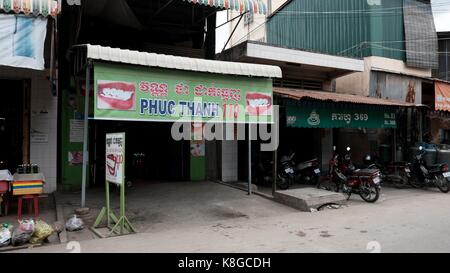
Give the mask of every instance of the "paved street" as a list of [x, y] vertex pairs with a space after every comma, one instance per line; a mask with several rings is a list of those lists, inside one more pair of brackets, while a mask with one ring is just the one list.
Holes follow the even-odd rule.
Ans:
[[[369, 252], [374, 249], [383, 252], [450, 252], [450, 195], [441, 193], [434, 190], [394, 189], [385, 187], [380, 202], [373, 204], [366, 204], [356, 195], [345, 207], [336, 210], [330, 209], [312, 213], [290, 211], [265, 217], [232, 218], [198, 226], [174, 228], [163, 231], [149, 232], [112, 238], [80, 241], [81, 252]], [[20, 252], [68, 252], [66, 244], [25, 250]], [[264, 198], [254, 196], [246, 198]], [[70, 247], [77, 244], [71, 243]]]

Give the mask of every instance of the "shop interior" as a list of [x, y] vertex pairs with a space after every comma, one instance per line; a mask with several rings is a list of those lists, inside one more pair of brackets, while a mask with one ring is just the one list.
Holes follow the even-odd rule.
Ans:
[[165, 122], [101, 121], [97, 120], [92, 122], [91, 127], [91, 139], [90, 143], [91, 157], [94, 156], [93, 167], [93, 175], [96, 178], [90, 180], [92, 186], [104, 186], [105, 180], [105, 134], [115, 132], [126, 132], [126, 158], [125, 165], [126, 181], [135, 184], [156, 182], [185, 181], [189, 181], [190, 175], [190, 141], [183, 140], [175, 141], [171, 136], [171, 127], [173, 123], [169, 122]]
[[27, 128], [29, 127], [26, 121], [26, 116], [24, 112], [24, 103], [25, 99], [24, 82], [20, 80], [0, 80], [0, 84], [4, 92], [2, 92], [2, 98], [0, 101], [0, 143], [8, 143], [8, 145], [2, 145], [0, 152], [0, 169], [9, 169], [13, 174], [18, 166], [28, 161], [28, 153], [29, 149]]

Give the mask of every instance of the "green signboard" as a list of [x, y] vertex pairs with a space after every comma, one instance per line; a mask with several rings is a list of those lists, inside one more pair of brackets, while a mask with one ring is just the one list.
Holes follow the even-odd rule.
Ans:
[[396, 128], [396, 117], [395, 110], [381, 107], [349, 107], [347, 108], [341, 105], [335, 104], [335, 107], [331, 106], [328, 103], [327, 106], [299, 105], [286, 105], [286, 121], [288, 127], [317, 128]]
[[206, 122], [271, 123], [272, 111], [272, 80], [267, 78], [254, 78], [248, 77], [154, 68], [101, 63], [94, 63], [95, 106], [94, 119], [127, 120]]

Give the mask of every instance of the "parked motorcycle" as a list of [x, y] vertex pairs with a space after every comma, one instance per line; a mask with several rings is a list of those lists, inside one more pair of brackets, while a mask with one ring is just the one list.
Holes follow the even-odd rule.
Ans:
[[449, 166], [445, 163], [437, 164], [428, 166], [426, 162], [423, 158], [426, 152], [421, 145], [419, 148], [419, 153], [415, 156], [414, 161], [412, 165], [412, 175], [409, 181], [410, 185], [416, 188], [420, 188], [431, 185], [435, 185], [441, 192], [446, 193], [450, 192], [450, 186], [447, 178], [450, 177]]
[[[294, 169], [292, 163], [292, 156], [282, 156], [280, 160], [279, 164], [277, 164], [277, 178], [276, 183], [278, 188], [284, 190], [289, 188], [293, 184], [294, 180]], [[258, 183], [263, 184], [271, 184], [273, 180], [273, 160], [266, 157], [260, 156], [258, 162], [258, 166], [257, 179]]]
[[286, 159], [290, 160], [290, 164], [295, 167], [294, 168], [294, 181], [297, 183], [315, 185], [317, 185], [318, 182], [320, 177], [320, 173], [321, 173], [319, 165], [319, 161], [317, 158], [296, 164], [294, 159], [295, 157], [295, 153], [293, 153], [288, 157]]
[[381, 178], [383, 182], [391, 183], [398, 188], [402, 188], [408, 185], [411, 178], [411, 171], [412, 165], [408, 162], [393, 162], [386, 164], [380, 164], [373, 161], [371, 155], [366, 155], [363, 161], [365, 168], [372, 169], [379, 169], [381, 173]]
[[[342, 191], [346, 195], [348, 200], [353, 193], [359, 194], [364, 201], [371, 203], [376, 202], [379, 198], [381, 188], [380, 183], [381, 183], [380, 172], [378, 169], [356, 169], [351, 160], [350, 151], [350, 147], [347, 147], [347, 153], [342, 159], [338, 154], [334, 152], [332, 159], [330, 161], [330, 168], [328, 184], [325, 188], [336, 192]], [[317, 186], [320, 188], [324, 188], [322, 182]], [[335, 147], [332, 148], [335, 151]]]

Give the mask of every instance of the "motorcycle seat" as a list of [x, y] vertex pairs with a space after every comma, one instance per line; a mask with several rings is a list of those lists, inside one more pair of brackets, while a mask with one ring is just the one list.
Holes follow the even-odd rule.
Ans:
[[441, 169], [444, 164], [444, 163], [440, 164], [435, 164], [427, 166], [429, 170], [430, 174], [431, 173], [441, 172]]
[[380, 171], [377, 169], [357, 169], [359, 170], [355, 170], [354, 173], [355, 175], [364, 176], [370, 176], [374, 175]]
[[391, 165], [400, 166], [408, 165], [409, 163], [410, 162], [402, 161], [396, 161], [398, 162], [394, 162], [390, 163]]

